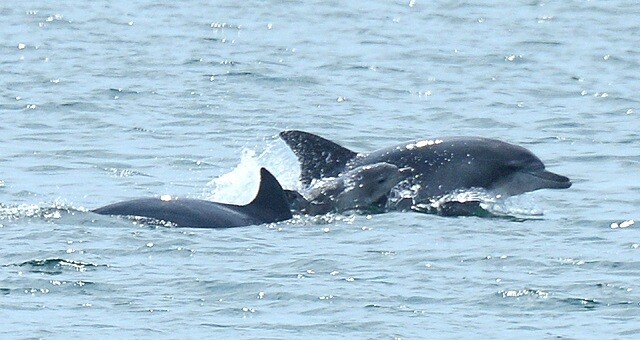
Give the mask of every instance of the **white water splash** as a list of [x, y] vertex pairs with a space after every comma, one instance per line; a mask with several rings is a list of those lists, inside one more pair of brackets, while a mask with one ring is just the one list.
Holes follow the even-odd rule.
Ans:
[[[393, 190], [388, 202], [387, 207], [393, 207], [397, 205], [402, 208], [403, 201], [412, 201], [411, 210], [432, 213], [439, 213], [444, 209], [448, 209], [450, 203], [469, 203], [478, 202], [481, 209], [492, 215], [499, 216], [507, 216], [525, 218], [535, 218], [543, 215], [542, 210], [536, 207], [533, 198], [527, 195], [523, 195], [508, 197], [497, 195], [484, 189], [475, 188], [455, 191], [440, 197], [432, 198], [426, 201], [416, 201], [417, 194], [421, 187], [417, 184], [411, 186], [407, 183], [402, 183]], [[462, 212], [466, 210], [459, 210]]]
[[233, 170], [218, 177], [207, 183], [203, 197], [205, 199], [220, 202], [236, 204], [245, 204], [251, 201], [256, 195], [259, 185], [259, 170], [262, 166], [272, 173], [285, 189], [292, 189], [299, 190], [299, 181], [300, 171], [298, 162], [295, 156], [281, 140], [273, 140], [267, 142], [263, 150], [258, 153], [255, 149], [243, 148], [239, 163]]
[[525, 194], [521, 195], [503, 198], [499, 197], [492, 202], [484, 203], [481, 204], [482, 208], [495, 215], [502, 216], [510, 216], [514, 217], [527, 218], [529, 219], [543, 216], [544, 214], [543, 210], [536, 206], [535, 200], [533, 196]]
[[62, 218], [64, 213], [73, 213], [76, 211], [82, 211], [87, 209], [81, 208], [73, 208], [72, 204], [59, 199], [51, 203], [28, 204], [8, 205], [0, 204], [0, 221], [9, 221], [9, 222], [27, 218], [41, 218], [47, 220], [56, 220]]

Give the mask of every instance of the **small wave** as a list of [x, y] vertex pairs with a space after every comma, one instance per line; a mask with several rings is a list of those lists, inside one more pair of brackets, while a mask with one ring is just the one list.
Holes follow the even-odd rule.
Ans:
[[[232, 72], [228, 71], [230, 72], [226, 72], [213, 74], [204, 75], [211, 81], [212, 81], [220, 77], [251, 77], [256, 76], [254, 73], [246, 71], [242, 71]], [[221, 62], [220, 65], [228, 65], [232, 66], [237, 65], [237, 62], [228, 61], [226, 62]]]
[[593, 309], [597, 307], [602, 304], [601, 302], [594, 299], [584, 298], [565, 298], [560, 300], [560, 301], [565, 303], [571, 306], [576, 306], [581, 307], [585, 309]]
[[30, 204], [8, 205], [0, 203], [0, 221], [14, 221], [26, 218], [39, 218], [47, 221], [60, 219], [65, 214], [71, 214], [84, 211], [82, 208], [72, 208], [69, 204], [61, 202], [55, 202], [50, 206], [45, 206], [42, 204]]
[[523, 289], [521, 290], [502, 290], [497, 293], [503, 298], [520, 298], [522, 297], [541, 298], [545, 299], [550, 297], [550, 293], [542, 290]]
[[111, 174], [112, 176], [117, 177], [129, 177], [136, 176], [151, 177], [150, 175], [136, 170], [131, 169], [127, 169], [115, 167], [106, 167], [108, 168], [103, 168], [103, 170]]
[[[79, 272], [85, 272], [89, 268], [101, 267], [98, 264], [59, 258], [53, 258], [51, 259], [36, 259], [23, 262], [15, 265], [21, 267], [27, 268], [28, 271], [37, 273], [60, 274], [67, 270], [71, 270]], [[108, 264], [103, 266], [108, 267]]]
[[120, 88], [109, 88], [109, 93], [117, 97], [121, 97], [123, 95], [138, 95], [142, 92], [135, 90], [126, 89]]
[[554, 297], [552, 293], [543, 290], [529, 289], [514, 290], [501, 290], [497, 292], [497, 296], [505, 300], [542, 301], [548, 301], [555, 304], [573, 309], [577, 308], [582, 309], [589, 310], [605, 306], [607, 307], [619, 305], [637, 305], [638, 303], [631, 301], [610, 301], [591, 298], [579, 297]]

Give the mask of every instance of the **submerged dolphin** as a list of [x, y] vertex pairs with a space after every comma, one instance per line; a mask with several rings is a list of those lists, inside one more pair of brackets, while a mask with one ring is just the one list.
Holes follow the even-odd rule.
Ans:
[[214, 228], [226, 228], [277, 222], [291, 219], [292, 215], [282, 187], [272, 174], [264, 168], [260, 168], [261, 179], [258, 192], [254, 199], [247, 205], [238, 205], [219, 203], [205, 200], [191, 199], [174, 199], [164, 200], [160, 198], [144, 198], [120, 202], [93, 210], [93, 212], [104, 215], [115, 215], [138, 216], [156, 219], [170, 222], [179, 227]]
[[352, 210], [365, 210], [373, 207], [374, 203], [387, 195], [393, 187], [399, 183], [411, 169], [407, 168], [400, 169], [394, 165], [382, 162], [373, 164], [360, 166], [334, 177], [324, 178], [313, 183], [303, 194], [293, 191], [285, 190], [293, 210], [312, 215], [325, 214], [331, 212], [342, 212]]
[[367, 154], [357, 153], [319, 136], [301, 131], [292, 130], [280, 132], [280, 136], [292, 150], [300, 162], [302, 183], [307, 186], [315, 179], [337, 176], [341, 173], [360, 166], [383, 162], [395, 165], [400, 168], [409, 167], [413, 169], [412, 173], [404, 178], [414, 191], [413, 203], [428, 201], [456, 190], [477, 188], [489, 190], [496, 195], [510, 196], [545, 188], [561, 189], [571, 187], [570, 178], [547, 171], [541, 160], [525, 148], [493, 139], [478, 137], [444, 137], [431, 140], [410, 141], [375, 151]]

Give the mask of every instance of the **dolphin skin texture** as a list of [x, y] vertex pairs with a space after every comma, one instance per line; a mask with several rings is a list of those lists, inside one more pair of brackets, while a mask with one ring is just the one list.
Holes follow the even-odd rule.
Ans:
[[315, 181], [310, 187], [305, 190], [302, 194], [294, 191], [286, 190], [293, 211], [313, 215], [325, 214], [331, 212], [343, 212], [353, 210], [368, 210], [383, 197], [386, 201], [386, 196], [394, 186], [398, 184], [412, 168], [407, 168], [400, 169], [394, 165], [383, 162], [360, 166], [340, 174], [336, 177], [330, 177]]
[[301, 182], [308, 187], [313, 181], [328, 177], [337, 177], [342, 173], [358, 167], [382, 162], [394, 165], [400, 168], [409, 168], [414, 169], [403, 178], [415, 191], [413, 203], [427, 201], [461, 189], [483, 189], [504, 197], [516, 195], [540, 189], [562, 189], [571, 187], [571, 181], [567, 177], [545, 170], [545, 166], [541, 160], [525, 148], [498, 140], [480, 137], [445, 137], [411, 141], [367, 153], [357, 153], [324, 138], [304, 131], [291, 130], [281, 132], [280, 136], [298, 158], [301, 169]]
[[238, 205], [219, 203], [205, 200], [191, 199], [172, 199], [164, 200], [160, 198], [143, 198], [120, 202], [109, 205], [93, 210], [94, 213], [105, 215], [116, 215], [145, 217], [169, 222], [178, 227], [209, 228], [227, 228], [278, 222], [287, 220], [292, 218], [290, 207], [282, 187], [272, 174], [264, 168], [260, 168], [261, 179], [258, 192], [254, 199], [247, 205]]

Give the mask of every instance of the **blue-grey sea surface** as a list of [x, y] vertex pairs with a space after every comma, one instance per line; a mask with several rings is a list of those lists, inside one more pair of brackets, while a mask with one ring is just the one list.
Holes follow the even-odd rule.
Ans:
[[[636, 1], [277, 1], [4, 1], [0, 5], [0, 338], [209, 338], [357, 338], [364, 339], [467, 338], [635, 338], [640, 331], [640, 51], [640, 8]], [[565, 190], [541, 190], [501, 202], [499, 209], [518, 218], [445, 217], [406, 212], [365, 215], [354, 214], [300, 217], [281, 223], [220, 230], [158, 227], [134, 220], [93, 214], [88, 209], [130, 198], [165, 195], [247, 203], [256, 192], [260, 165], [269, 168], [286, 188], [298, 188], [298, 161], [276, 134], [290, 128], [315, 133], [362, 153], [414, 139], [453, 135], [493, 137], [524, 146], [540, 157], [551, 171], [571, 177], [574, 186]]]

